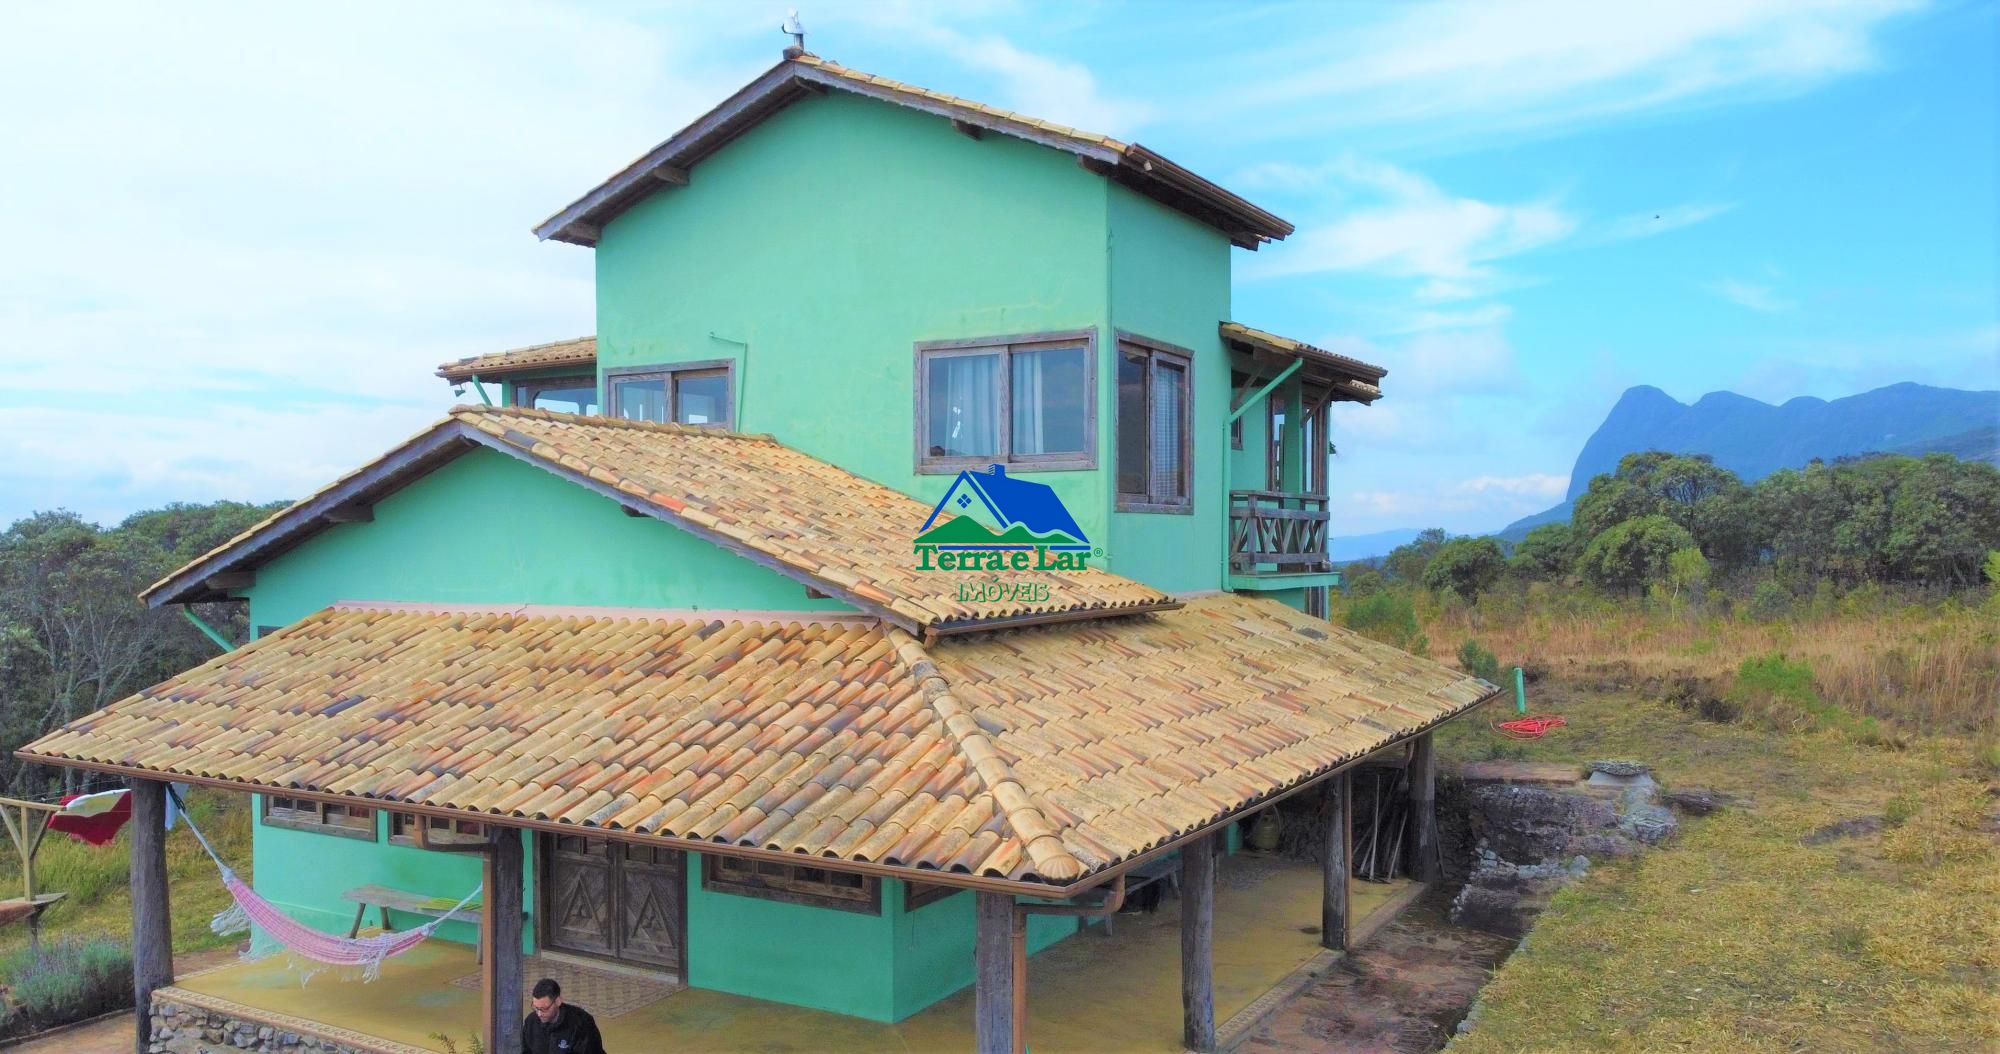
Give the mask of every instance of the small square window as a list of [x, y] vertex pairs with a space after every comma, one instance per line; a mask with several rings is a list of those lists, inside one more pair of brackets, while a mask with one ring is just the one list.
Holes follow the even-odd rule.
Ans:
[[1001, 463], [1039, 469], [1082, 469], [1095, 467], [1095, 331], [1086, 331], [984, 340], [921, 343], [917, 347], [917, 470], [926, 473], [949, 473]]

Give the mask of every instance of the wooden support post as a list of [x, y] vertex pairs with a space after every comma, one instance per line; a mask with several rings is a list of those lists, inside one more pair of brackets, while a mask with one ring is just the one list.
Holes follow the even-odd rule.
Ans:
[[1217, 1050], [1213, 992], [1213, 952], [1212, 948], [1216, 834], [1210, 834], [1183, 844], [1180, 854], [1182, 990], [1184, 1017], [1184, 1044], [1188, 1050], [1204, 1054]]
[[1020, 1011], [1025, 993], [1017, 991], [1018, 976], [1015, 965], [1016, 925], [1013, 895], [980, 891], [976, 894], [975, 997], [976, 1051], [980, 1054], [1013, 1054], [1022, 1049], [1023, 1039]]
[[523, 982], [522, 932], [524, 855], [520, 830], [496, 825], [489, 828], [491, 840], [484, 858], [482, 900], [484, 922], [480, 930], [486, 1050], [507, 1053], [521, 1049]]
[[1320, 943], [1327, 949], [1343, 950], [1347, 948], [1350, 923], [1350, 886], [1352, 865], [1351, 792], [1351, 773], [1345, 772], [1331, 778], [1325, 785], [1327, 826], [1325, 831], [1322, 861], [1323, 877], [1323, 900]]
[[1440, 863], [1435, 810], [1436, 761], [1432, 734], [1427, 732], [1415, 739], [1407, 771], [1412, 839], [1410, 873], [1419, 882], [1436, 882], [1440, 876]]
[[151, 999], [154, 991], [173, 982], [171, 920], [165, 847], [166, 783], [152, 780], [134, 779], [130, 781], [131, 814], [130, 855], [130, 883], [132, 914], [132, 950], [135, 1008], [135, 1053], [147, 1054], [151, 1044]]

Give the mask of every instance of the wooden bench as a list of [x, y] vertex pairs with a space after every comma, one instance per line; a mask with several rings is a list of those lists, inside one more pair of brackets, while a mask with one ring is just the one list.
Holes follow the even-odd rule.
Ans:
[[[1180, 860], [1175, 856], [1156, 859], [1125, 873], [1125, 891], [1128, 901], [1137, 891], [1155, 883], [1164, 882], [1177, 896], [1179, 888]], [[1109, 937], [1115, 935], [1114, 913], [1101, 916], [1104, 936]]]
[[[450, 902], [441, 902], [441, 898], [427, 896], [375, 885], [367, 885], [348, 890], [342, 894], [342, 899], [358, 904], [349, 935], [350, 940], [357, 936], [367, 909], [372, 905], [380, 910], [381, 927], [384, 932], [392, 931], [389, 914], [391, 909], [436, 919], [449, 916], [458, 920], [471, 922], [478, 928], [483, 928], [484, 916], [483, 905], [477, 903], [452, 911]], [[476, 961], [483, 961], [483, 942], [476, 942]]]
[[25, 919], [32, 922], [49, 907], [65, 899], [66, 893], [57, 892], [38, 894], [31, 899], [16, 898], [7, 900], [0, 900], [0, 925], [4, 925]]

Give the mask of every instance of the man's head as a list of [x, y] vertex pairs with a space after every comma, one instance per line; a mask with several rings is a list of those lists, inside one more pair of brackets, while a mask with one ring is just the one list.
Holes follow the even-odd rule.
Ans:
[[534, 985], [531, 993], [533, 1010], [539, 1020], [545, 1024], [555, 1022], [563, 1003], [560, 984], [552, 978], [542, 978]]

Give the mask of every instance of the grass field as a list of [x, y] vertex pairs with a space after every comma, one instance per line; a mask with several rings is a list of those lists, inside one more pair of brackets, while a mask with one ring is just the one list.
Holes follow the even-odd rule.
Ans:
[[1898, 747], [1861, 741], [1844, 731], [1789, 732], [1743, 721], [1715, 722], [1665, 700], [1557, 678], [1537, 688], [1531, 709], [1564, 715], [1567, 726], [1529, 744], [1502, 738], [1478, 717], [1440, 733], [1440, 755], [1448, 760], [1500, 757], [1555, 761], [1631, 756], [1651, 762], [1668, 787], [1705, 787], [1740, 796], [1750, 804], [1686, 823], [1676, 840], [1633, 861], [1601, 867], [1560, 895], [1487, 989], [1475, 1028], [1450, 1048], [1463, 1054], [1574, 1051], [1992, 1051], [2000, 1047], [2000, 803], [1988, 769], [1963, 738], [1925, 735]]
[[[129, 940], [130, 920], [128, 828], [112, 844], [94, 848], [60, 833], [47, 835], [37, 859], [37, 885], [44, 892], [67, 892], [67, 899], [48, 910], [43, 917], [44, 934], [107, 935]], [[178, 827], [167, 839], [174, 946], [179, 953], [234, 943], [242, 937], [217, 937], [208, 927], [212, 917], [231, 903], [212, 863], [184, 827]], [[246, 879], [250, 876], [249, 796], [196, 790], [188, 799], [194, 818], [225, 860]], [[21, 882], [17, 859], [10, 848], [0, 860], [0, 889], [18, 897]], [[24, 923], [0, 930], [0, 954], [26, 944], [28, 932]]]

